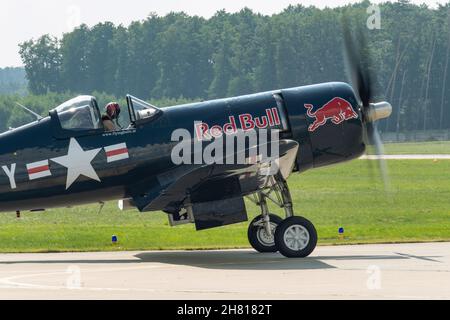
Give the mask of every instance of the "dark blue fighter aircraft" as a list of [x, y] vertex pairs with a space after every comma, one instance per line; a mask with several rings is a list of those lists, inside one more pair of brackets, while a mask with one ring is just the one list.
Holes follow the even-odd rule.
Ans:
[[[48, 116], [26, 125], [0, 134], [0, 211], [32, 211], [117, 200], [121, 209], [137, 208], [141, 212], [162, 210], [167, 213], [172, 226], [187, 223], [195, 223], [197, 230], [206, 229], [246, 221], [248, 217], [243, 197], [250, 197], [261, 209], [261, 213], [249, 224], [248, 237], [251, 244], [258, 252], [279, 252], [288, 257], [306, 257], [314, 250], [318, 238], [313, 224], [303, 217], [296, 216], [286, 180], [291, 173], [334, 164], [357, 158], [364, 153], [366, 139], [379, 142], [374, 121], [390, 116], [391, 107], [387, 102], [373, 103], [370, 75], [360, 62], [361, 57], [347, 35], [348, 56], [353, 88], [346, 83], [328, 83], [280, 90], [160, 109], [130, 95], [127, 96], [128, 126], [111, 131], [105, 125], [95, 98], [91, 96], [79, 96], [51, 110]], [[285, 219], [270, 213], [268, 206], [269, 200], [285, 210]], [[227, 149], [229, 140], [238, 141], [241, 136], [244, 142]], [[213, 155], [214, 161], [206, 161], [205, 154]], [[258, 133], [252, 144], [249, 133]], [[220, 146], [224, 146], [225, 152], [218, 152]], [[268, 134], [264, 139], [260, 133], [264, 131]]]

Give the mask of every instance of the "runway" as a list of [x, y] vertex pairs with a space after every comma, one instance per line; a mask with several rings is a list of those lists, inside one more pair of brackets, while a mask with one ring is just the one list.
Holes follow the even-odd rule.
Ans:
[[23, 254], [0, 254], [0, 299], [7, 299], [450, 299], [450, 243], [426, 243], [422, 244], [394, 244], [346, 246], [319, 246], [312, 255], [305, 259], [287, 259], [278, 254], [259, 254], [251, 250], [195, 251], [126, 252]]

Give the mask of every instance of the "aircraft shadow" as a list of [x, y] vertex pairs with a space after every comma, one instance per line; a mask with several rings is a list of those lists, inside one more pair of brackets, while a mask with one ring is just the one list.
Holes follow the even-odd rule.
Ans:
[[162, 263], [176, 265], [181, 265], [211, 269], [234, 270], [291, 270], [324, 269], [330, 269], [337, 268], [323, 261], [330, 260], [367, 260], [410, 259], [407, 257], [392, 255], [378, 255], [328, 256], [314, 256], [301, 259], [288, 259], [276, 253], [259, 254], [261, 253], [245, 251], [232, 250], [228, 251], [188, 251], [180, 252], [176, 251], [172, 252], [146, 252], [135, 255], [144, 262]]
[[262, 254], [250, 251], [242, 250], [226, 250], [224, 251], [158, 251], [144, 252], [134, 255], [134, 259], [65, 259], [0, 261], [0, 265], [19, 264], [128, 264], [157, 263], [197, 267], [207, 269], [230, 270], [297, 270], [320, 269], [332, 269], [336, 267], [326, 262], [336, 260], [404, 260], [416, 258], [398, 254], [386, 255], [357, 255], [335, 256], [313, 256], [301, 259], [289, 259], [284, 257], [277, 253], [272, 253]]

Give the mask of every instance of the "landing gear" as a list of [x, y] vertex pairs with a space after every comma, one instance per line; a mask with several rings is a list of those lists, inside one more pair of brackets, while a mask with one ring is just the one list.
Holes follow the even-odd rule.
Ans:
[[[300, 258], [305, 257], [312, 253], [316, 246], [317, 242], [317, 233], [312, 223], [303, 217], [294, 216], [291, 196], [286, 181], [280, 175], [268, 177], [266, 187], [249, 198], [253, 202], [261, 207], [261, 215], [257, 216], [250, 224], [248, 230], [248, 238], [252, 247], [259, 252], [279, 252], [283, 255], [290, 258]], [[285, 210], [286, 219], [284, 220], [268, 211], [267, 199]]]
[[278, 226], [275, 232], [275, 244], [279, 252], [285, 256], [291, 258], [301, 258], [309, 256], [315, 248], [317, 243], [317, 233], [312, 223], [308, 220], [302, 217], [293, 216], [282, 221]]
[[252, 247], [257, 251], [261, 253], [273, 252], [277, 252], [278, 250], [276, 246], [274, 237], [276, 228], [283, 220], [279, 217], [270, 213], [269, 215], [265, 217], [269, 217], [270, 230], [269, 233], [266, 229], [265, 222], [263, 215], [257, 216], [250, 224], [248, 230], [248, 239]]

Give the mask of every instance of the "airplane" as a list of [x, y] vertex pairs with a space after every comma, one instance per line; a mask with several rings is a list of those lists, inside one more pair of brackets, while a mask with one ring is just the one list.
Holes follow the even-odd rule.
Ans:
[[[94, 96], [78, 96], [51, 110], [47, 117], [39, 117], [36, 121], [0, 134], [0, 212], [38, 211], [47, 209], [118, 200], [120, 210], [136, 209], [141, 212], [164, 211], [167, 215], [171, 226], [194, 222], [197, 231], [248, 221], [245, 196], [259, 206], [261, 213], [249, 223], [248, 240], [257, 252], [278, 252], [289, 258], [303, 258], [311, 254], [317, 245], [317, 232], [312, 222], [295, 214], [287, 180], [292, 173], [335, 164], [358, 158], [365, 152], [368, 137], [380, 144], [375, 124], [377, 120], [389, 117], [393, 107], [387, 102], [373, 103], [372, 78], [363, 62], [363, 53], [353, 47], [354, 40], [346, 36], [347, 62], [352, 78], [351, 85], [341, 82], [334, 82], [277, 90], [242, 96], [160, 108], [127, 94], [127, 125], [115, 131], [105, 131], [100, 109]], [[285, 211], [285, 218], [272, 214], [267, 206], [270, 201]]]

